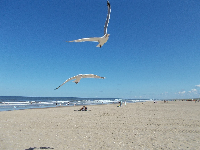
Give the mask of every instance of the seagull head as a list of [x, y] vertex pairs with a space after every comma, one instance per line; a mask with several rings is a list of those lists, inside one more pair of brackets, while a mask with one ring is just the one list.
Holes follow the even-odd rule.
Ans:
[[110, 35], [111, 34], [106, 34], [106, 37], [109, 37]]

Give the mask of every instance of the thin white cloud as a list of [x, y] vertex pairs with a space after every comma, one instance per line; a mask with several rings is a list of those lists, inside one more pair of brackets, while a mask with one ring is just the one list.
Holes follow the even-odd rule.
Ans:
[[163, 92], [165, 93], [161, 93], [161, 95], [167, 95], [169, 93], [167, 92]]
[[199, 85], [195, 85], [196, 87], [200, 87], [200, 83]]
[[178, 92], [178, 94], [183, 94], [187, 92], [185, 91], [181, 91], [183, 92]]
[[197, 89], [191, 89], [192, 92], [197, 92]]
[[187, 92], [191, 93], [197, 94], [197, 89], [190, 89], [192, 90]]

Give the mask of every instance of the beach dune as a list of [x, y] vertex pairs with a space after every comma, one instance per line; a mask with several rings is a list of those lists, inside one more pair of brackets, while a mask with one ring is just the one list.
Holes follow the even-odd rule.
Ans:
[[88, 111], [73, 111], [80, 109], [80, 106], [70, 107], [62, 107], [39, 109], [17, 110], [0, 112], [0, 149], [10, 150], [17, 149], [21, 150], [46, 149], [53, 149], [57, 150], [68, 149], [119, 149], [200, 149], [200, 102], [172, 101], [165, 103], [162, 101], [155, 103], [151, 102], [129, 103], [118, 108], [118, 104], [102, 105], [88, 106]]

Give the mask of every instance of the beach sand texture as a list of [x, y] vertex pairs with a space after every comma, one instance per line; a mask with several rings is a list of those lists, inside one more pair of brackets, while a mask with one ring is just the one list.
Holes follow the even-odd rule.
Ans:
[[118, 107], [118, 104], [102, 105], [88, 106], [88, 111], [73, 111], [81, 108], [81, 106], [69, 107], [63, 107], [40, 109], [36, 109], [20, 110], [0, 112], [0, 150], [17, 150], [50, 149], [60, 150], [69, 149], [75, 150], [80, 149], [104, 149], [119, 149], [123, 150], [134, 149], [189, 149], [200, 150], [200, 102], [174, 101], [170, 101], [167, 103], [160, 101], [154, 104], [153, 102], [128, 103], [126, 106]]

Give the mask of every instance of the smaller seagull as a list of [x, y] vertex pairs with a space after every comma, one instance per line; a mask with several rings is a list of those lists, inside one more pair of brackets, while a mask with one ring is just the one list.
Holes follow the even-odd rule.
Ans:
[[110, 35], [111, 34], [107, 34], [107, 30], [110, 17], [111, 9], [111, 7], [109, 1], [107, 0], [108, 12], [106, 20], [104, 27], [104, 35], [101, 37], [84, 38], [76, 40], [70, 41], [66, 41], [69, 42], [82, 42], [89, 41], [96, 42], [100, 43], [95, 47], [99, 47], [101, 48], [107, 41]]
[[[91, 74], [81, 74], [77, 75], [66, 80], [65, 82], [55, 89], [54, 90], [58, 89], [59, 88], [66, 83], [72, 80], [74, 80], [73, 82], [75, 82], [77, 85], [78, 81], [79, 83], [81, 79], [84, 78], [96, 78], [105, 79], [105, 77], [101, 77], [97, 75]], [[75, 80], [73, 79], [77, 79]]]

